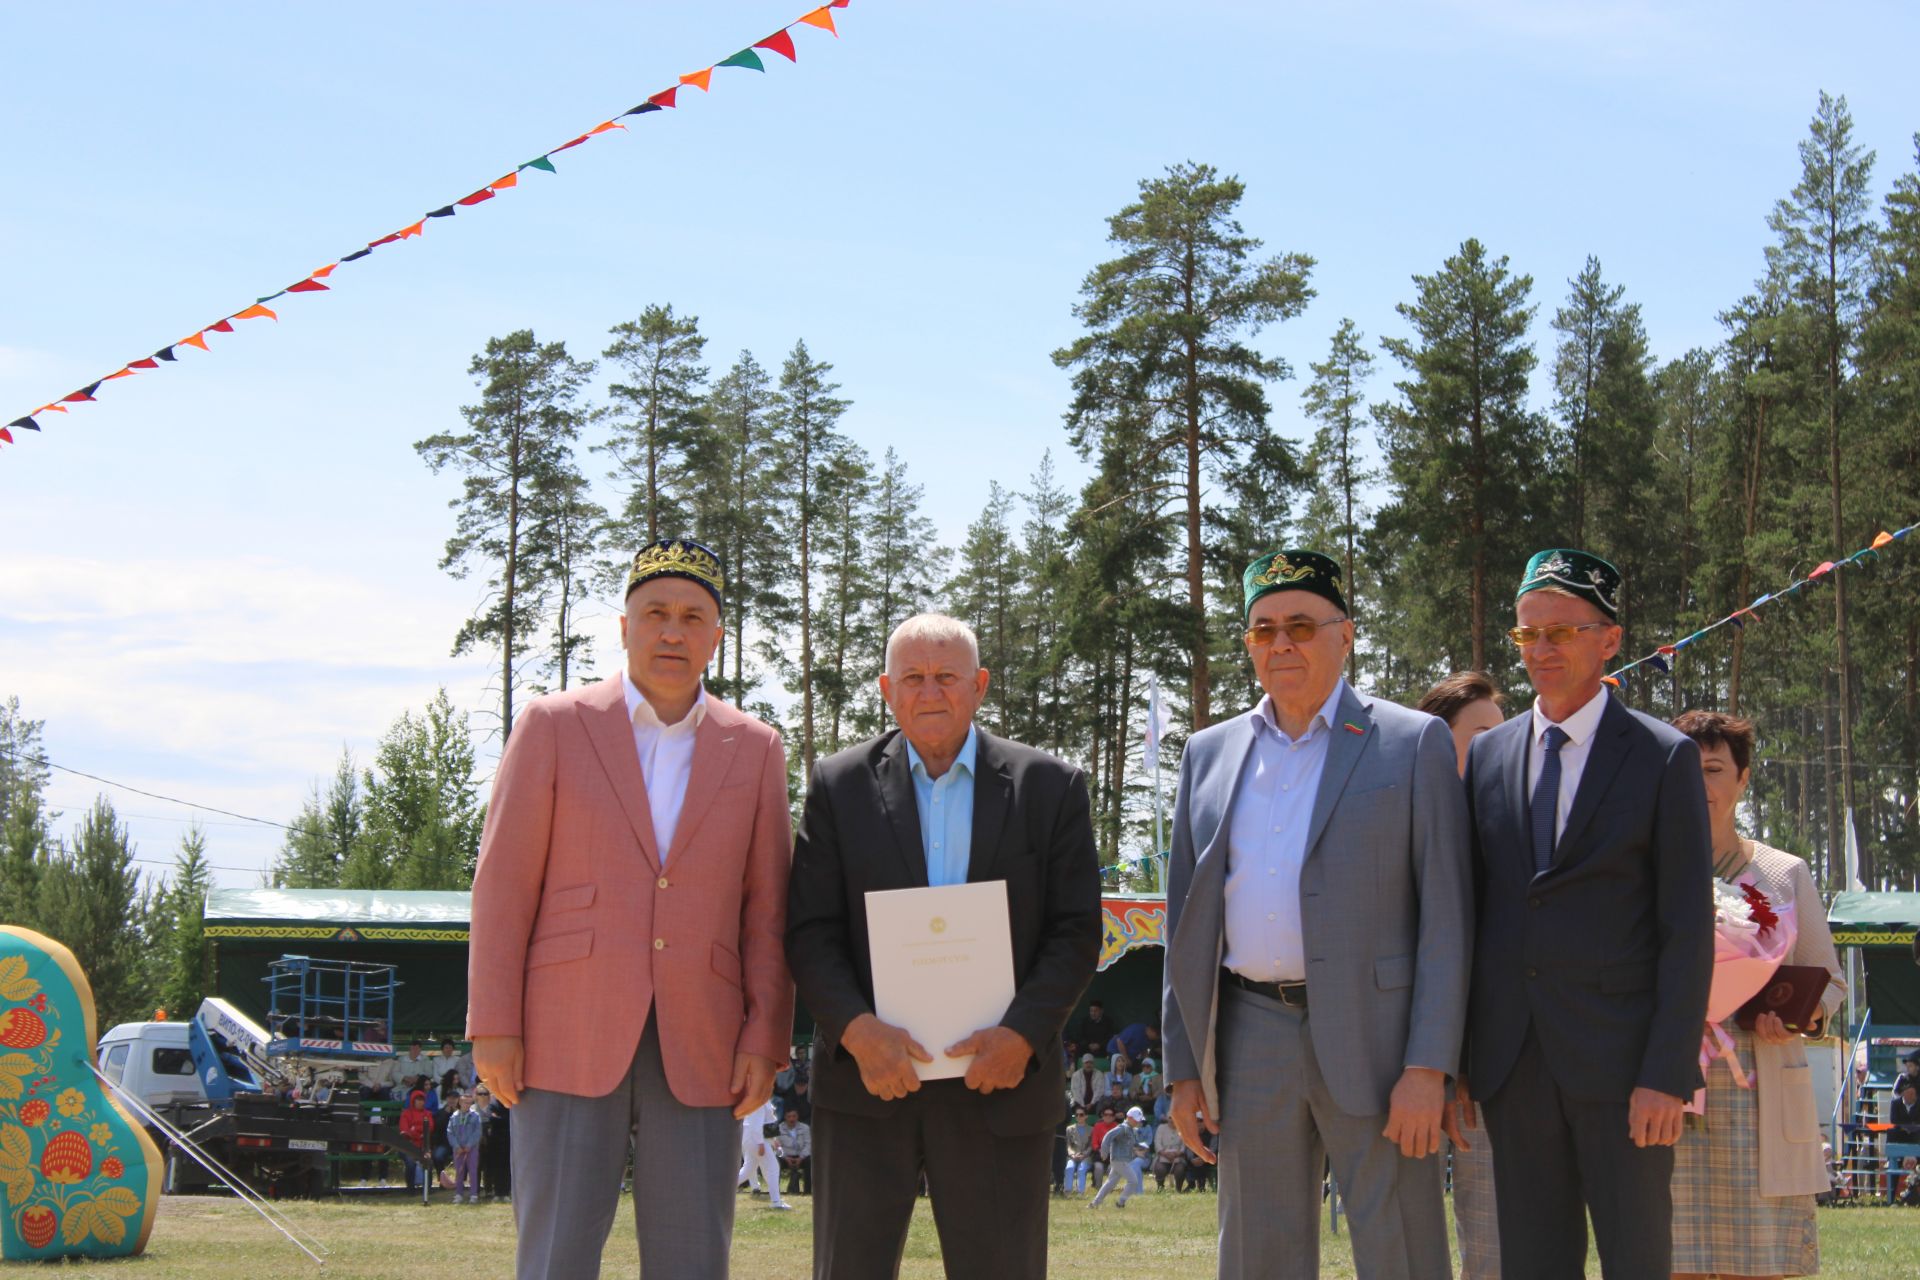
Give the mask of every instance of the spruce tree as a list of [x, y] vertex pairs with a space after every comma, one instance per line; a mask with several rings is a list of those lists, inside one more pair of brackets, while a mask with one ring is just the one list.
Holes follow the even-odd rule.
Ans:
[[1307, 283], [1314, 260], [1297, 252], [1257, 259], [1263, 241], [1246, 235], [1236, 216], [1245, 185], [1208, 165], [1186, 162], [1139, 184], [1140, 198], [1109, 219], [1109, 240], [1123, 251], [1087, 274], [1075, 310], [1088, 332], [1053, 356], [1058, 366], [1074, 370], [1074, 399], [1066, 418], [1075, 444], [1086, 457], [1096, 453], [1099, 435], [1127, 424], [1147, 446], [1140, 458], [1142, 483], [1167, 483], [1177, 500], [1184, 529], [1185, 630], [1191, 663], [1191, 711], [1196, 728], [1210, 723], [1213, 636], [1208, 601], [1206, 491], [1210, 479], [1239, 476], [1247, 453], [1264, 443], [1268, 465], [1283, 446], [1266, 435], [1266, 384], [1290, 376], [1285, 361], [1256, 352], [1246, 341], [1270, 325], [1300, 314], [1314, 293]]
[[699, 333], [698, 316], [676, 316], [671, 305], [649, 305], [637, 320], [624, 322], [611, 328], [612, 342], [602, 354], [620, 370], [620, 380], [609, 385], [614, 439], [599, 447], [616, 461], [613, 479], [627, 484], [627, 499], [620, 513], [622, 531], [631, 542], [644, 543], [687, 534], [687, 511], [682, 490], [684, 455], [702, 429], [701, 394], [709, 371], [701, 362], [706, 338]]

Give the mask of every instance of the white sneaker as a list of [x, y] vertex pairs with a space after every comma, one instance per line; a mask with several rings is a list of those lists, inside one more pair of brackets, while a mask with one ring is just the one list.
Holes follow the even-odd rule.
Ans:
[[465, 1203], [465, 1197], [457, 1193], [452, 1202], [456, 1207]]
[[782, 1201], [776, 1201], [771, 1203], [770, 1207], [775, 1210], [784, 1211], [789, 1211], [793, 1210], [794, 1206], [788, 1202]]

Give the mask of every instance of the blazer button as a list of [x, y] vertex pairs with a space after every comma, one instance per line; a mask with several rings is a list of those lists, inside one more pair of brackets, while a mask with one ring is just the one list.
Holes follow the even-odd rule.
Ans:
[[661, 938], [656, 938], [653, 943], [654, 950], [664, 950], [667, 944], [665, 940]]
[[669, 878], [662, 876], [657, 881], [657, 888], [663, 890], [670, 888]]
[[[1540, 975], [1537, 968], [1532, 966], [1528, 966], [1525, 971], [1526, 976], [1530, 979], [1536, 978]], [[665, 945], [657, 941], [656, 946]]]

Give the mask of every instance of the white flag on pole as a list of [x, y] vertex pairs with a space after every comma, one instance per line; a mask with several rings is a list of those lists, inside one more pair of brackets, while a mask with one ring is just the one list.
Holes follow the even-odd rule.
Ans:
[[1845, 872], [1847, 889], [1852, 892], [1863, 892], [1865, 887], [1859, 876], [1860, 860], [1860, 851], [1852, 813], [1849, 809], [1846, 816]]
[[1149, 770], [1157, 768], [1162, 737], [1171, 723], [1171, 713], [1162, 701], [1157, 682], [1157, 675], [1149, 673], [1149, 709], [1142, 765]]

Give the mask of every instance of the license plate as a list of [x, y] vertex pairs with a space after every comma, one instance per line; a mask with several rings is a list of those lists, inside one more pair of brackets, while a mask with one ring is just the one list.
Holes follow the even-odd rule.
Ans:
[[299, 1139], [295, 1138], [287, 1140], [287, 1147], [291, 1150], [314, 1151], [326, 1151], [329, 1145], [325, 1140], [305, 1139]]

